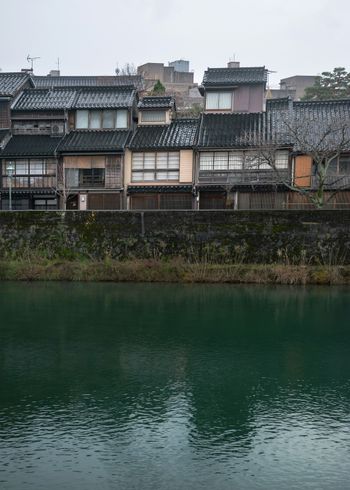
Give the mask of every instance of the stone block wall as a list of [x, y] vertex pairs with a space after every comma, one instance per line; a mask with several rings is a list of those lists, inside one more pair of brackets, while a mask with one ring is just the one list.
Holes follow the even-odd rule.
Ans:
[[181, 257], [192, 262], [225, 263], [273, 263], [341, 265], [350, 263], [350, 210], [318, 211], [309, 211], [111, 211], [87, 212], [75, 211], [50, 211], [0, 212], [0, 259], [33, 259], [40, 257], [69, 259], [86, 258], [95, 260], [144, 258], [161, 259]]

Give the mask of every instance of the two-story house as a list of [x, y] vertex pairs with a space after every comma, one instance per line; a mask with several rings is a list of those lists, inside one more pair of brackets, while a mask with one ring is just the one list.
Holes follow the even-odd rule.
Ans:
[[238, 63], [232, 61], [227, 68], [209, 68], [205, 73], [201, 90], [205, 98], [205, 108], [201, 118], [197, 147], [195, 183], [199, 197], [199, 209], [223, 208], [247, 209], [284, 207], [288, 188], [284, 185], [282, 177], [288, 179], [291, 171], [288, 145], [282, 145], [277, 150], [273, 169], [261, 150], [263, 139], [273, 128], [265, 111], [265, 96], [267, 73], [265, 67], [248, 68], [240, 67]]
[[133, 86], [118, 87], [88, 87], [79, 89], [69, 111], [69, 132], [60, 144], [58, 149], [61, 159], [62, 171], [59, 171], [58, 188], [63, 207], [70, 209], [118, 209], [123, 208], [124, 162], [124, 152], [125, 146], [131, 135], [134, 123], [136, 100], [136, 92]]
[[306, 207], [314, 207], [309, 197], [313, 194], [321, 198], [322, 193], [325, 206], [336, 208], [348, 207], [350, 203], [350, 100], [294, 101], [290, 98], [268, 100], [267, 107], [268, 119], [274, 127], [274, 131], [289, 133], [292, 149], [291, 160], [293, 172], [292, 179], [292, 185], [288, 194], [288, 208], [295, 209]]
[[125, 184], [127, 192], [127, 203], [128, 209], [190, 209], [194, 207], [195, 198], [193, 190], [194, 152], [199, 124], [199, 119], [177, 119], [176, 114], [176, 108], [174, 98], [165, 96], [146, 96], [139, 103], [138, 125], [128, 147], [125, 166]]
[[9, 190], [11, 186], [12, 209], [57, 209], [56, 181], [58, 157], [57, 148], [65, 132], [67, 121], [67, 109], [75, 98], [75, 91], [71, 89], [44, 90], [29, 88], [22, 91], [13, 101], [11, 107], [11, 116], [10, 139], [1, 153], [2, 165], [2, 209], [7, 209], [9, 198]]

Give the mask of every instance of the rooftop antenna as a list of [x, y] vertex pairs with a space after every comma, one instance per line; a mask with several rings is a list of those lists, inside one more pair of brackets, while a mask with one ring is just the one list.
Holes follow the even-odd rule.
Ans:
[[28, 53], [27, 59], [28, 63], [31, 63], [31, 71], [33, 72], [34, 61], [38, 60], [39, 59], [41, 58], [39, 57], [31, 57]]
[[267, 85], [267, 89], [270, 90], [271, 88], [270, 82], [270, 78], [269, 75], [275, 73], [277, 73], [277, 71], [269, 70], [267, 70], [268, 78]]
[[60, 59], [58, 56], [57, 61], [57, 70], [60, 71]]

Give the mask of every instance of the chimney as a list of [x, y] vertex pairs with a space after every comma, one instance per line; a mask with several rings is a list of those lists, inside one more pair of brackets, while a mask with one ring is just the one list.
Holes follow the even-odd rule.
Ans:
[[47, 76], [50, 77], [59, 77], [60, 75], [60, 70], [51, 70]]
[[227, 67], [230, 68], [240, 68], [240, 62], [238, 61], [230, 61], [227, 63]]

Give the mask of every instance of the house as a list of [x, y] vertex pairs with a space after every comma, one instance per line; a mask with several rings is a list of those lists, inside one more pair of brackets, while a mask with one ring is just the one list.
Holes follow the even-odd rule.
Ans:
[[139, 114], [138, 125], [128, 147], [125, 163], [125, 184], [127, 192], [128, 209], [193, 209], [195, 200], [193, 189], [194, 153], [199, 123], [199, 119], [180, 119], [176, 117], [176, 107], [173, 97], [154, 97], [146, 96], [138, 104]]
[[227, 68], [209, 68], [205, 71], [203, 81], [200, 89], [205, 98], [204, 108], [204, 112], [209, 113], [255, 112], [260, 112], [264, 110], [265, 102], [265, 96], [268, 70], [264, 67], [240, 67], [240, 62], [229, 62]]
[[[133, 129], [136, 105], [136, 89], [132, 86], [122, 86], [80, 87], [74, 85], [70, 87], [30, 88], [23, 90], [13, 102], [11, 108], [11, 127], [10, 138], [1, 154], [2, 164], [2, 179], [3, 209], [8, 205], [6, 198], [10, 184], [12, 184], [13, 209], [52, 209], [58, 207], [72, 209], [118, 209], [123, 207], [123, 154], [125, 145]], [[10, 181], [6, 170], [10, 161], [14, 168], [14, 174]]]
[[[33, 87], [34, 85], [28, 73], [20, 72], [8, 72], [6, 73], [0, 72], [0, 157], [1, 171], [2, 175], [6, 175], [6, 162], [1, 160], [1, 155], [3, 150], [11, 137], [11, 105], [21, 92], [25, 88]], [[6, 200], [7, 196], [6, 192], [0, 192], [0, 197], [5, 200], [4, 205], [6, 208]], [[1, 202], [0, 204], [0, 210], [1, 208]]]
[[265, 67], [249, 68], [240, 67], [238, 62], [231, 62], [227, 68], [209, 68], [205, 73], [202, 85], [202, 92], [205, 98], [205, 108], [201, 118], [199, 133], [196, 150], [196, 166], [195, 181], [199, 199], [199, 209], [232, 209], [279, 208], [285, 205], [287, 188], [284, 184], [284, 180], [291, 180], [290, 146], [284, 141], [278, 148], [274, 157], [278, 172], [278, 176], [261, 152], [261, 147], [268, 134], [273, 133], [274, 128], [268, 114], [264, 111], [267, 74]]
[[[12, 189], [12, 209], [56, 209], [58, 204], [56, 193], [56, 183], [58, 156], [57, 147], [66, 130], [66, 109], [71, 104], [75, 94], [75, 90], [63, 89], [57, 90], [25, 88], [12, 101], [10, 108], [10, 136], [7, 143], [0, 156], [2, 163], [2, 179], [1, 183], [2, 209], [7, 209], [9, 204], [9, 190], [10, 184]], [[11, 166], [13, 175], [10, 177], [8, 170]]]
[[61, 158], [62, 172], [62, 177], [58, 183], [58, 190], [68, 209], [122, 209], [123, 205], [124, 150], [133, 130], [136, 105], [136, 92], [134, 86], [121, 86], [117, 87], [87, 87], [79, 89], [69, 111], [69, 131], [60, 144], [58, 150]]
[[311, 197], [321, 198], [323, 193], [325, 205], [334, 208], [349, 207], [350, 201], [350, 100], [308, 101], [294, 101], [290, 98], [283, 99], [269, 100], [267, 104], [267, 113], [273, 129], [277, 133], [289, 133], [288, 137], [291, 142], [291, 162], [293, 171], [291, 184], [286, 207], [292, 209], [313, 207]]

